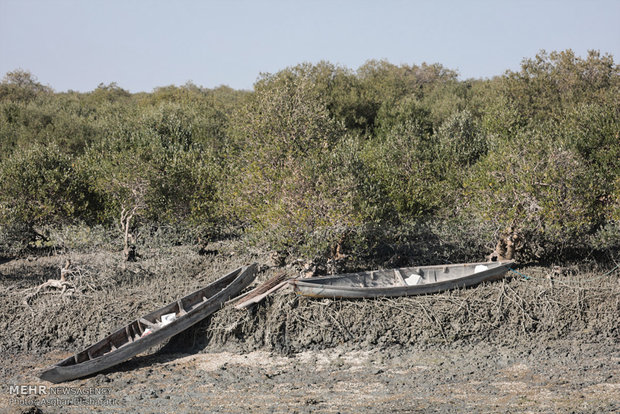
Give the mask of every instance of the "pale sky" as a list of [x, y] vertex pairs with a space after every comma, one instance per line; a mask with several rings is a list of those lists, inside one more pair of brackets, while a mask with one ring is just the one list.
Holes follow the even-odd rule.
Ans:
[[100, 83], [115, 83], [131, 92], [150, 91], [159, 86], [181, 85], [189, 81], [208, 88], [225, 85], [238, 89], [250, 89], [261, 72], [273, 72], [304, 62], [327, 61], [356, 70], [369, 59], [385, 59], [395, 64], [440, 63], [459, 72], [461, 79], [492, 77], [508, 69], [517, 70], [522, 59], [534, 57], [542, 48], [548, 51], [571, 49], [581, 57], [590, 49], [612, 54], [616, 62], [620, 61], [620, 0], [453, 0], [408, 1], [388, 0], [309, 0], [303, 1], [259, 0], [0, 0], [0, 78], [9, 71], [19, 68], [32, 72], [40, 82], [60, 91], [91, 91]]

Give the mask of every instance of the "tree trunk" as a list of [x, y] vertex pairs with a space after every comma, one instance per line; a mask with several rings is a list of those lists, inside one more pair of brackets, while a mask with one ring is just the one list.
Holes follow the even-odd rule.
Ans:
[[496, 245], [495, 249], [488, 257], [488, 261], [495, 261], [514, 260], [517, 248], [517, 244], [520, 239], [520, 237], [516, 231], [512, 227], [508, 229], [508, 232], [503, 234], [498, 241]]

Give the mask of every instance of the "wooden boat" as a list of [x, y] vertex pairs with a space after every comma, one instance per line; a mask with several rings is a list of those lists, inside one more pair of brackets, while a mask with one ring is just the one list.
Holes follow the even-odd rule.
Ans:
[[46, 369], [38, 375], [41, 379], [55, 383], [71, 380], [93, 374], [123, 362], [157, 344], [185, 330], [221, 308], [225, 302], [234, 297], [254, 280], [257, 269], [256, 263], [249, 266], [239, 268], [229, 273], [205, 287], [131, 322], [125, 326], [115, 331], [100, 341], [76, 354]]
[[358, 298], [391, 297], [415, 295], [434, 293], [451, 289], [472, 286], [487, 280], [491, 280], [502, 277], [508, 270], [513, 261], [474, 263], [412, 267], [386, 270], [379, 270], [303, 279], [296, 279], [291, 281], [295, 292], [303, 296], [334, 298]]

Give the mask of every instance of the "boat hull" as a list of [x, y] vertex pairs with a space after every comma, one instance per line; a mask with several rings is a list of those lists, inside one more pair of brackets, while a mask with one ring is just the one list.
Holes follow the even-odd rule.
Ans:
[[[195, 304], [192, 309], [186, 312], [171, 323], [148, 334], [123, 345], [98, 357], [74, 364], [73, 359], [78, 359], [77, 354], [58, 363], [46, 369], [39, 374], [39, 378], [54, 383], [64, 382], [96, 373], [121, 363], [185, 330], [204, 319], [222, 307], [224, 303], [236, 295], [254, 281], [257, 265], [253, 265], [238, 269], [224, 276], [198, 292], [208, 290], [210, 286], [216, 288], [223, 283], [227, 286], [205, 300]], [[136, 320], [105, 338], [109, 338], [139, 321]], [[106, 339], [99, 342], [105, 343]]]
[[[321, 298], [361, 298], [394, 297], [430, 294], [448, 290], [473, 286], [485, 281], [499, 279], [506, 273], [513, 262], [509, 261], [483, 271], [448, 280], [430, 282], [412, 286], [401, 284], [395, 284], [384, 286], [346, 286], [343, 282], [339, 285], [329, 284], [336, 282], [336, 278], [349, 279], [352, 274], [337, 276], [322, 277], [309, 279], [296, 279], [290, 282], [298, 295]], [[424, 269], [444, 269], [449, 268], [454, 269], [460, 266], [490, 265], [487, 263], [472, 263], [459, 265], [436, 266], [396, 269], [391, 270], [415, 271], [424, 271]], [[372, 272], [364, 272], [361, 274], [368, 274]]]

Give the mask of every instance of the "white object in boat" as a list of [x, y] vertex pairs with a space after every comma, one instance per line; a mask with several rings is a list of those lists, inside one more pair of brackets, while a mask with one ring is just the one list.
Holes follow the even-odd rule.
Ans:
[[176, 320], [176, 314], [174, 313], [168, 313], [170, 314], [165, 314], [161, 316], [161, 325], [162, 327], [167, 325]]
[[420, 275], [413, 273], [415, 274], [410, 275], [408, 278], [404, 279], [406, 284], [410, 286], [417, 285], [420, 281], [422, 279]]

